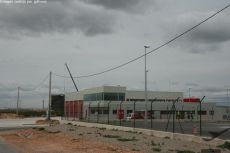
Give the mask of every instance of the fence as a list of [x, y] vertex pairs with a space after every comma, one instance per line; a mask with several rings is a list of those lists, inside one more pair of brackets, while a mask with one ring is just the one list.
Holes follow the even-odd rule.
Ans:
[[[179, 133], [193, 134], [197, 135], [206, 136], [213, 136], [211, 132], [215, 132], [216, 137], [220, 131], [218, 124], [214, 124], [216, 119], [218, 118], [218, 114], [215, 115], [215, 105], [202, 103], [203, 97], [199, 103], [185, 103], [179, 102], [179, 98], [171, 102], [160, 102], [156, 99], [153, 100], [147, 103], [147, 120], [145, 117], [145, 102], [141, 101], [108, 101], [86, 102], [84, 103], [82, 111], [80, 120], [85, 122], [89, 122], [130, 127], [137, 128], [143, 128], [163, 131], [167, 131]], [[75, 120], [80, 119], [73, 115], [79, 113], [73, 111], [71, 117], [71, 113], [66, 113], [66, 119], [71, 120]], [[210, 131], [210, 127], [214, 127], [211, 129], [214, 131]], [[230, 137], [230, 133], [228, 132], [228, 136]]]

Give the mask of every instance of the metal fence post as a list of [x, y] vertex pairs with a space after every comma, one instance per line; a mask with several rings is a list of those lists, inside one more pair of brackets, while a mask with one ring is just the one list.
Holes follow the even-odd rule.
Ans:
[[90, 120], [91, 109], [90, 106], [92, 102], [90, 102], [88, 108], [88, 123]]
[[205, 96], [200, 100], [199, 107], [200, 105], [200, 136], [202, 136], [202, 111], [201, 113], [202, 109], [201, 106], [201, 102], [204, 100]]
[[97, 124], [99, 121], [99, 111], [100, 105], [100, 101], [98, 102], [97, 113]]
[[151, 118], [151, 130], [152, 128], [152, 113], [153, 115], [152, 108], [152, 103], [158, 99], [156, 98], [152, 101], [151, 102], [151, 114], [150, 112]]
[[[173, 134], [175, 131], [175, 110], [174, 108], [173, 110]], [[173, 109], [174, 107], [175, 105], [175, 101], [173, 101]]]
[[120, 117], [119, 115], [120, 123], [120, 127], [121, 125], [121, 114], [120, 116], [121, 112], [121, 106], [123, 102], [122, 100], [120, 103], [120, 108], [119, 113]]
[[107, 122], [109, 126], [109, 122], [110, 120], [109, 121], [110, 113], [110, 103], [113, 101], [109, 101], [108, 104], [108, 122]]
[[[136, 103], [138, 101], [134, 101], [134, 108], [133, 106], [134, 110], [134, 111], [133, 115], [134, 113], [133, 117], [134, 121], [133, 126], [135, 129], [135, 115]], [[132, 117], [132, 116], [131, 115], [131, 117]]]

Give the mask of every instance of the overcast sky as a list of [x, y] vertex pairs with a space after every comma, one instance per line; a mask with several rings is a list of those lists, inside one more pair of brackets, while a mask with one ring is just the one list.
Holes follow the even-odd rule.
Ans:
[[[144, 54], [144, 45], [150, 45], [148, 52], [206, 18], [225, 6], [229, 4], [229, 0], [140, 0], [47, 0], [47, 3], [39, 4], [8, 4], [0, 3], [0, 81], [0, 107], [14, 107], [16, 103], [17, 87], [21, 86], [21, 107], [41, 107], [43, 98], [47, 101], [48, 93], [48, 78], [35, 91], [26, 91], [34, 88], [45, 79], [50, 71], [62, 75], [69, 75], [63, 63], [67, 63], [74, 77], [100, 72], [119, 65]], [[148, 89], [159, 91], [183, 91], [186, 98], [190, 87], [191, 96], [201, 97], [205, 95], [211, 100], [222, 96], [222, 101], [226, 100], [226, 89], [230, 87], [230, 73], [229, 69], [230, 45], [230, 7], [213, 18], [169, 45], [147, 56], [148, 81]], [[141, 59], [119, 69], [100, 75], [87, 78], [75, 79], [79, 89], [105, 85], [118, 85], [125, 86], [129, 89], [144, 90], [144, 58]], [[71, 80], [52, 76], [53, 93], [59, 93], [75, 91]]]

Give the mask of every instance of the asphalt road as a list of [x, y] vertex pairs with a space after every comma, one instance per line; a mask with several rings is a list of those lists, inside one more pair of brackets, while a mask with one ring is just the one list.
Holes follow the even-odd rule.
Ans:
[[0, 153], [18, 153], [11, 147], [10, 147], [0, 136]]
[[[25, 118], [23, 119], [0, 119], [0, 132], [11, 130], [17, 130], [29, 128], [39, 126], [35, 124], [36, 121], [41, 119], [45, 119], [43, 118]], [[0, 135], [0, 153], [17, 153], [12, 147], [7, 144], [7, 142], [5, 142], [3, 138]]]

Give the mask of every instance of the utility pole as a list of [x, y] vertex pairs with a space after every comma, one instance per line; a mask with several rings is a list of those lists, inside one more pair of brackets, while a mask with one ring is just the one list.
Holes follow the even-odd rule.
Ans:
[[44, 111], [44, 99], [42, 102], [42, 108]]
[[51, 82], [52, 72], [50, 72], [50, 76], [49, 85], [49, 96], [48, 109], [48, 115], [47, 120], [50, 120], [51, 112], [50, 114], [51, 110], [50, 111], [51, 107]]
[[229, 106], [228, 109], [228, 114], [230, 114], [230, 107], [229, 96], [229, 88], [225, 89], [227, 90], [227, 103], [229, 103], [229, 105], [225, 105], [228, 106]]
[[19, 111], [19, 93], [20, 87], [18, 87], [17, 102], [16, 114], [18, 117], [19, 113], [18, 115]]
[[145, 76], [145, 128], [147, 128], [147, 117], [148, 119], [147, 112], [147, 108], [148, 110], [147, 103], [147, 76], [146, 63], [146, 49], [151, 47], [149, 46], [144, 46], [145, 50], [145, 74], [144, 72]]

